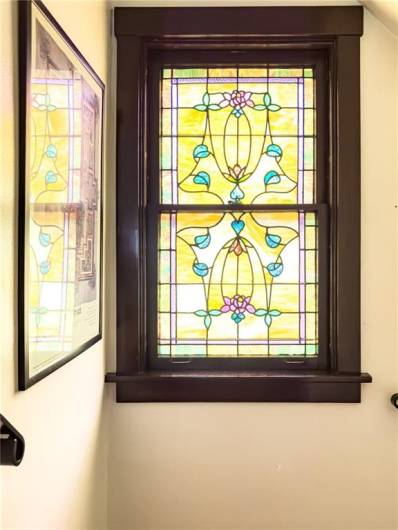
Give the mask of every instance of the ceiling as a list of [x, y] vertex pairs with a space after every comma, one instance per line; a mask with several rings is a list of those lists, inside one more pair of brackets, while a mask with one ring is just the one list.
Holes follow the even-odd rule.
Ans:
[[398, 37], [398, 0], [361, 0], [359, 3], [365, 7], [380, 20]]

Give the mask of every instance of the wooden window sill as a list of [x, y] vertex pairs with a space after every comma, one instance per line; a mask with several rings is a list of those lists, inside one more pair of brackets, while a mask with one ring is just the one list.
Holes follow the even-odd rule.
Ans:
[[136, 375], [132, 375], [113, 373], [106, 374], [105, 381], [117, 384], [116, 398], [118, 402], [325, 402], [356, 403], [361, 401], [361, 383], [371, 383], [372, 377], [367, 373], [351, 374], [324, 372], [312, 372], [302, 371], [293, 373], [280, 371], [267, 372], [263, 371], [215, 372], [197, 371], [193, 372], [155, 371]]

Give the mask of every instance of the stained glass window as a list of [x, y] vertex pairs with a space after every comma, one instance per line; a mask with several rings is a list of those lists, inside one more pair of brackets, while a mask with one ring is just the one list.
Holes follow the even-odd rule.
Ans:
[[168, 68], [162, 70], [160, 92], [160, 213], [158, 236], [158, 357], [249, 357], [318, 356], [318, 213], [308, 207], [316, 201], [315, 126], [315, 70], [310, 67], [263, 66]]

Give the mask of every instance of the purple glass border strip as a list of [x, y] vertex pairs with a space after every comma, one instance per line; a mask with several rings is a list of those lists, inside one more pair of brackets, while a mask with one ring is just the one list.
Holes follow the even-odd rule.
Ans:
[[175, 178], [175, 173], [178, 168], [178, 130], [177, 126], [178, 122], [178, 90], [177, 86], [172, 86], [171, 91], [171, 135], [172, 142], [171, 149], [172, 153], [171, 154], [172, 192], [172, 204], [177, 203], [178, 199], [177, 178]]
[[[318, 343], [310, 342], [301, 342], [295, 339], [288, 340], [290, 339], [271, 339], [270, 341], [264, 340], [259, 340], [239, 339], [239, 343], [241, 346], [260, 345], [272, 345], [276, 346], [291, 345], [296, 345], [298, 346], [306, 344], [316, 346], [318, 345]], [[183, 340], [179, 339], [177, 342], [173, 342], [173, 344], [184, 345], [206, 345], [206, 341], [202, 339], [189, 339]], [[207, 341], [207, 344], [212, 345], [236, 345], [236, 339], [232, 339], [220, 340], [211, 339]], [[167, 339], [159, 339], [158, 341], [159, 345], [169, 345], [170, 341]]]
[[239, 83], [274, 83], [280, 83], [293, 84], [297, 83], [303, 85], [304, 81], [304, 77], [272, 77], [268, 78], [264, 77], [252, 78], [210, 78], [171, 78], [171, 85], [180, 84], [192, 84], [197, 83], [210, 84]]
[[[172, 344], [176, 344], [177, 331], [176, 304], [176, 293], [177, 289], [176, 282], [176, 252], [170, 252], [171, 256], [170, 257], [171, 266], [170, 271], [171, 279], [172, 281], [170, 285], [170, 304], [171, 308], [170, 319], [170, 340]], [[176, 214], [171, 212], [170, 217], [170, 233], [171, 245], [174, 245], [176, 240]]]
[[306, 299], [306, 295], [305, 272], [305, 213], [300, 211], [299, 216], [299, 276], [300, 276], [299, 280], [300, 284], [299, 291], [299, 320], [300, 342], [305, 342], [306, 330], [306, 317], [305, 313]]
[[52, 78], [48, 79], [44, 78], [35, 78], [33, 77], [31, 81], [32, 85], [35, 84], [46, 84], [63, 85], [67, 86], [68, 85], [72, 82], [78, 81], [80, 80], [70, 79], [56, 79]]

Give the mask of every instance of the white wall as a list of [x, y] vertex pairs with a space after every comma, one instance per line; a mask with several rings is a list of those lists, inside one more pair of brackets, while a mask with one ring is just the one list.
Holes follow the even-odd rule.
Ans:
[[[294, 529], [319, 530], [398, 530], [398, 425], [395, 412], [386, 400], [398, 387], [398, 363], [396, 330], [398, 285], [396, 224], [398, 139], [398, 67], [397, 40], [373, 16], [366, 14], [362, 53], [363, 224], [362, 261], [363, 369], [372, 372], [375, 382], [364, 387], [362, 405], [295, 404], [112, 404], [108, 426], [104, 393], [104, 347], [102, 342], [25, 392], [16, 392], [16, 156], [16, 31], [16, 5], [7, 0], [0, 0], [1, 45], [0, 218], [0, 292], [1, 410], [24, 434], [28, 443], [25, 459], [19, 468], [2, 468], [2, 527], [6, 530], [213, 530]], [[105, 1], [47, 0], [47, 5], [103, 79], [107, 82], [108, 18]], [[115, 340], [114, 238], [107, 237], [105, 288], [105, 331], [111, 334], [105, 344], [111, 358]], [[112, 170], [105, 192], [107, 235], [115, 232], [114, 201], [115, 176]], [[111, 166], [114, 153], [114, 121], [108, 127]], [[109, 525], [105, 524], [109, 499]], [[107, 459], [107, 437], [110, 445]]]
[[[103, 379], [105, 371], [104, 342], [99, 343], [65, 366], [24, 392], [16, 392], [16, 272], [17, 249], [16, 245], [17, 145], [17, 35], [16, 2], [1, 0], [0, 4], [1, 66], [1, 148], [0, 195], [1, 199], [0, 222], [0, 293], [1, 411], [24, 434], [26, 441], [25, 459], [18, 468], [1, 468], [2, 488], [1, 496], [2, 512], [1, 528], [9, 530], [99, 530], [107, 526], [107, 448], [106, 444], [107, 432]], [[105, 82], [108, 77], [108, 36], [110, 32], [109, 10], [105, 1], [66, 1], [46, 0], [46, 5]]]
[[397, 129], [398, 67], [397, 42], [390, 32], [369, 13], [365, 13], [365, 35], [362, 40], [362, 305], [363, 369], [373, 374], [375, 383], [363, 387], [363, 404], [112, 404], [110, 413], [109, 484], [109, 517], [111, 530], [244, 530], [263, 529], [398, 530], [398, 424], [395, 410], [388, 403], [389, 396], [398, 389], [397, 320], [397, 185], [398, 133]]

